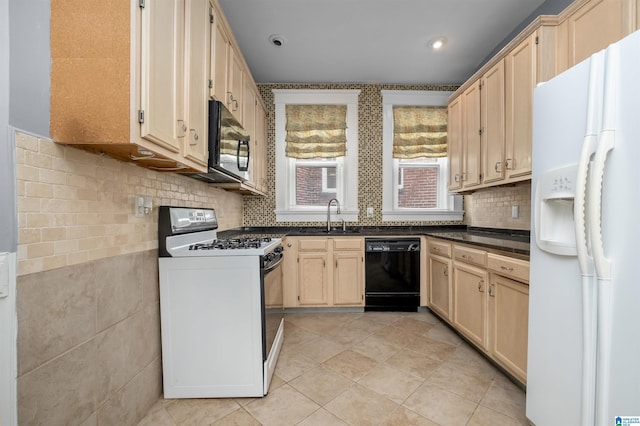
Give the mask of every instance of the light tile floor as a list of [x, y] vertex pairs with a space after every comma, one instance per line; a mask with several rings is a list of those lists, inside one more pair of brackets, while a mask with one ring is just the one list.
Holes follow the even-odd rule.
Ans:
[[429, 313], [366, 312], [362, 313], [317, 313], [287, 314], [285, 322], [285, 339], [269, 394], [263, 398], [160, 400], [138, 426], [215, 425], [322, 425], [492, 425], [526, 425], [524, 392], [507, 378], [433, 315]]

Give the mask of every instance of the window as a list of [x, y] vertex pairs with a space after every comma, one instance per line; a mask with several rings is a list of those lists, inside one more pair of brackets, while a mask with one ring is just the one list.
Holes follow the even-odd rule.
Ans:
[[[383, 209], [382, 213], [383, 221], [463, 220], [461, 196], [447, 194], [448, 159], [444, 156], [439, 157], [408, 155], [415, 158], [394, 158], [394, 106], [416, 106], [420, 107], [437, 106], [445, 106], [451, 92], [429, 91], [383, 91]], [[436, 148], [430, 155], [439, 155]]]
[[[276, 220], [280, 222], [294, 221], [299, 222], [312, 222], [325, 221], [328, 202], [335, 197], [341, 205], [341, 217], [347, 221], [358, 221], [357, 195], [358, 123], [357, 110], [359, 90], [274, 90], [276, 157]], [[300, 159], [287, 156], [288, 149], [303, 150], [305, 147], [287, 148], [287, 106], [293, 105], [346, 106], [346, 154], [328, 154], [324, 157], [315, 157], [311, 154], [302, 154]]]

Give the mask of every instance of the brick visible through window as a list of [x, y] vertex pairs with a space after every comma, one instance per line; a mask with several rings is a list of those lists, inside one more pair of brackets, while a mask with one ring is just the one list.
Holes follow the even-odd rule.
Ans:
[[438, 187], [438, 167], [412, 167], [410, 168], [402, 168], [402, 186], [398, 191], [398, 208], [437, 208], [437, 203], [438, 195], [437, 191]]

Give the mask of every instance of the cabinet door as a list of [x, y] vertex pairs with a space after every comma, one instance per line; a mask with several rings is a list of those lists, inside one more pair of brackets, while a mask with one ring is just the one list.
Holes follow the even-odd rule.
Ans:
[[257, 100], [256, 101], [255, 139], [257, 151], [254, 155], [254, 181], [258, 190], [262, 192], [267, 192], [266, 182], [267, 166], [266, 114], [261, 102]]
[[486, 291], [488, 284], [487, 274], [485, 270], [462, 263], [455, 262], [454, 266], [453, 289], [453, 315], [452, 322], [461, 332], [480, 347], [486, 350], [487, 332], [487, 322], [486, 318], [487, 310], [487, 304]]
[[492, 335], [490, 352], [493, 357], [517, 378], [526, 384], [528, 328], [528, 312], [529, 286], [524, 284], [492, 273], [489, 291], [489, 304]]
[[229, 66], [227, 88], [227, 95], [226, 99], [227, 107], [237, 120], [243, 125], [243, 98], [244, 80], [243, 82], [244, 70], [240, 58], [231, 46], [229, 49]]
[[537, 82], [537, 47], [536, 42], [537, 34], [536, 32], [522, 42], [507, 55], [505, 64], [506, 76], [506, 152], [505, 164], [507, 179], [531, 174], [532, 136], [533, 91]]
[[481, 138], [480, 134], [481, 124], [480, 120], [481, 116], [481, 106], [480, 85], [477, 81], [463, 93], [463, 139], [462, 137], [463, 144], [462, 148], [463, 156], [463, 171], [462, 175], [463, 183], [463, 188], [467, 188], [479, 185], [481, 182]]
[[444, 257], [429, 255], [428, 260], [428, 307], [440, 315], [445, 319], [450, 319], [451, 289], [451, 278], [450, 274], [451, 268], [451, 260]]
[[282, 264], [283, 284], [283, 303], [285, 308], [298, 306], [298, 283], [297, 264], [298, 258], [297, 243], [297, 239], [293, 237], [286, 237], [283, 239], [284, 259]]
[[181, 141], [185, 134], [183, 93], [184, 69], [184, 0], [174, 0], [162, 2], [148, 2], [142, 10], [141, 49], [141, 110], [139, 120], [141, 124], [141, 137], [176, 153], [181, 153]]
[[222, 20], [218, 17], [214, 16], [214, 30], [212, 34], [211, 49], [212, 47], [211, 74], [212, 87], [209, 94], [219, 101], [226, 103], [227, 95], [230, 44], [229, 37], [223, 25]]
[[299, 253], [298, 260], [298, 271], [299, 305], [327, 305], [329, 301], [328, 298], [327, 273], [327, 252], [321, 253]]
[[335, 305], [352, 305], [361, 306], [364, 302], [363, 286], [364, 282], [363, 277], [363, 254], [358, 252], [333, 252], [334, 265], [333, 282], [333, 301]]
[[451, 102], [448, 107], [448, 128], [447, 139], [449, 166], [449, 180], [448, 189], [451, 191], [459, 190], [462, 186], [462, 112], [463, 106], [462, 104], [463, 96], [459, 96]]
[[186, 69], [185, 93], [187, 134], [184, 140], [184, 156], [206, 166], [208, 161], [208, 148], [207, 144], [208, 138], [208, 83], [210, 60], [209, 62], [211, 25], [210, 20], [212, 13], [208, 0], [188, 0], [185, 5], [185, 22], [187, 31], [185, 43]]
[[594, 53], [606, 48], [610, 44], [619, 40], [631, 32], [628, 13], [625, 9], [626, 0], [591, 0], [570, 16], [567, 20], [569, 43], [569, 68], [589, 57]]
[[249, 177], [245, 184], [255, 187], [255, 164], [256, 156], [258, 153], [256, 145], [255, 124], [255, 110], [256, 98], [253, 90], [249, 84], [246, 84], [244, 90], [243, 102], [244, 118], [243, 127], [250, 136], [250, 146]]
[[504, 62], [502, 60], [484, 74], [482, 78], [482, 88], [481, 92], [482, 102], [482, 107], [481, 112], [482, 122], [481, 143], [484, 155], [483, 163], [483, 183], [490, 183], [499, 181], [504, 179], [504, 166], [505, 134], [504, 124], [505, 116], [504, 105], [505, 101], [504, 92]]

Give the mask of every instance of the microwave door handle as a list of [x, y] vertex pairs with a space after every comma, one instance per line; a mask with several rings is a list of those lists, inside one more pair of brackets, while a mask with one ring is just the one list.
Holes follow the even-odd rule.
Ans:
[[[248, 171], [249, 164], [250, 150], [250, 146], [248, 141], [238, 141], [237, 150], [236, 161], [237, 159], [237, 167], [239, 171]], [[246, 164], [242, 165], [240, 163], [240, 156], [241, 146], [246, 144], [247, 156]]]

